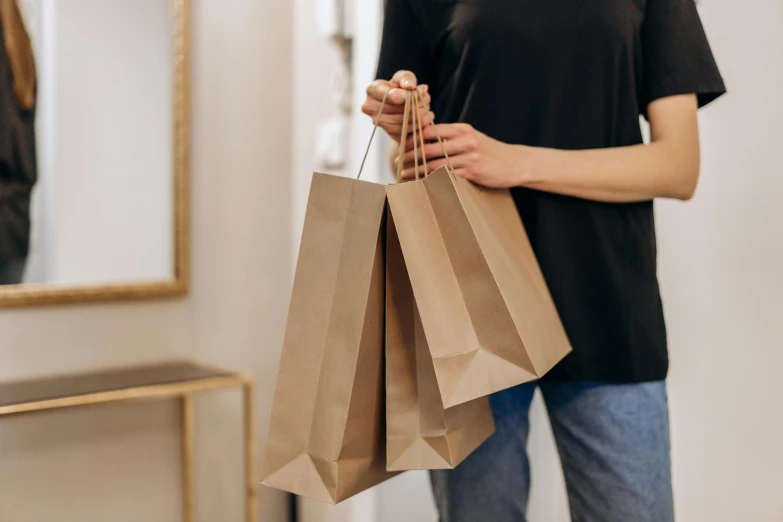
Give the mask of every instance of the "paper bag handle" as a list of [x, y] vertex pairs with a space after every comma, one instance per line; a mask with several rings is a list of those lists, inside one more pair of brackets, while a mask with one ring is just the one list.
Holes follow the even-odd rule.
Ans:
[[[421, 121], [421, 115], [419, 109], [419, 96], [418, 91], [413, 91], [413, 104], [411, 108], [411, 113], [413, 117], [413, 131], [412, 135], [414, 148], [414, 163], [415, 179], [419, 181], [418, 145], [421, 147], [421, 153], [424, 176], [428, 175], [428, 170], [425, 150], [425, 146]], [[401, 182], [401, 170], [404, 153], [404, 141], [407, 137], [404, 131], [400, 139], [400, 150], [398, 158], [398, 163], [397, 182]], [[417, 129], [419, 139], [417, 142]]]
[[431, 123], [438, 142], [444, 155], [445, 161], [446, 159], [447, 168], [453, 176], [454, 172], [454, 169], [449, 156], [447, 152], [438, 130], [433, 118]]
[[407, 139], [408, 129], [408, 125], [410, 121], [410, 103], [412, 96], [407, 94], [406, 92], [401, 134], [398, 147], [399, 145], [397, 160], [397, 165], [396, 180], [399, 184], [401, 178], [403, 162], [402, 161], [404, 153], [405, 141]]
[[[420, 179], [419, 171], [417, 129], [421, 147], [424, 176], [428, 175], [427, 174], [426, 156], [424, 152], [424, 144], [420, 113], [418, 109], [419, 96], [417, 90], [411, 93], [413, 98], [410, 111], [412, 121], [408, 120], [412, 125], [413, 129], [412, 134], [414, 150], [414, 163], [415, 181]], [[401, 176], [405, 149], [404, 145], [407, 140], [407, 130], [404, 122], [402, 134], [400, 138], [400, 145], [398, 158], [397, 183], [401, 183]], [[406, 109], [405, 114], [406, 121], [408, 118], [408, 112]]]
[[391, 89], [390, 89], [385, 92], [381, 102], [381, 104], [374, 120], [374, 126], [360, 166], [359, 170], [355, 179], [358, 180], [360, 179], [364, 166], [372, 144], [375, 135], [378, 127], [378, 123], [379, 119], [383, 112], [386, 102], [389, 93]]
[[[421, 120], [421, 115], [419, 109], [419, 96], [418, 91], [413, 90], [410, 97], [414, 98], [411, 106], [409, 101], [406, 97], [406, 106], [404, 113], [403, 126], [399, 142], [399, 147], [397, 159], [397, 168], [396, 179], [397, 183], [401, 182], [402, 169], [405, 152], [405, 144], [407, 140], [407, 124], [412, 122], [413, 128], [412, 134], [414, 150], [414, 168], [416, 181], [420, 179], [419, 170], [419, 164], [418, 147], [421, 147], [423, 171], [423, 177], [428, 174], [426, 155], [424, 151], [424, 141]], [[417, 141], [417, 130], [419, 139]]]
[[[416, 102], [415, 106], [416, 114], [416, 120], [418, 127], [420, 142], [422, 158], [423, 167], [425, 177], [427, 174], [427, 164], [426, 155], [424, 147], [425, 145], [423, 135], [422, 125], [421, 120], [421, 116], [419, 112], [419, 106], [418, 101], [419, 95], [417, 91], [414, 98]], [[415, 135], [414, 138], [415, 141]]]
[[[415, 179], [419, 180], [418, 163], [418, 153], [417, 149], [420, 144], [422, 155], [422, 160], [424, 172], [423, 177], [425, 177], [429, 174], [427, 164], [426, 155], [424, 151], [425, 146], [418, 101], [418, 92], [414, 92], [414, 98], [415, 102], [412, 111], [414, 122], [413, 140], [414, 150], [414, 159]], [[397, 183], [401, 182], [401, 178], [403, 159], [405, 151], [404, 146], [407, 135], [407, 130], [404, 122], [403, 131], [400, 141], [400, 148], [398, 158]], [[433, 119], [431, 123], [438, 142], [445, 158], [448, 170], [453, 174], [454, 169], [449, 156], [435, 124]], [[416, 130], [418, 126], [419, 142], [416, 139]], [[406, 110], [406, 120], [407, 118], [407, 108]]]
[[[411, 90], [405, 97], [404, 115], [401, 136], [400, 135], [396, 178], [397, 182], [401, 181], [403, 161], [405, 150], [405, 144], [411, 113], [413, 117], [414, 162], [416, 179], [419, 180], [418, 161], [418, 144], [416, 139], [417, 129], [421, 148], [424, 177], [429, 174], [424, 149], [424, 142], [419, 105], [419, 95], [417, 90]], [[374, 124], [359, 170], [355, 179], [360, 179], [370, 149], [378, 127], [379, 119], [383, 112], [390, 89], [384, 93], [377, 115], [374, 120]], [[449, 169], [453, 174], [454, 170], [447, 152], [433, 120], [431, 124]], [[413, 106], [411, 106], [411, 98], [413, 98]]]
[[[386, 104], [387, 98], [391, 89], [389, 89], [384, 94], [378, 111], [374, 120], [374, 124], [359, 170], [355, 179], [360, 180], [371, 146], [379, 124], [379, 120], [382, 114]], [[404, 115], [400, 143], [404, 146], [403, 140], [407, 137], [408, 126], [410, 119], [410, 114], [413, 113], [410, 103], [412, 97], [417, 107], [418, 103], [418, 94], [416, 90], [405, 92], [405, 98]], [[401, 145], [398, 161], [397, 180], [400, 180], [402, 169], [402, 154], [404, 154], [404, 149]], [[416, 166], [417, 180], [418, 178], [418, 163]], [[418, 116], [418, 110], [416, 110], [414, 115]], [[421, 129], [421, 125], [419, 120], [419, 129]], [[425, 174], [426, 172], [426, 162], [425, 164]], [[414, 125], [414, 134], [415, 132], [415, 123]]]

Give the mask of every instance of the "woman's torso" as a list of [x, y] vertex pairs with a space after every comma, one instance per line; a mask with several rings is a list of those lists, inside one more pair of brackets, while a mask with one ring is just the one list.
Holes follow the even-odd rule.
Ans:
[[[465, 122], [491, 137], [507, 143], [572, 150], [641, 145], [640, 116], [652, 100], [676, 94], [695, 93], [701, 106], [723, 93], [724, 88], [692, 0], [387, 0], [378, 76], [389, 79], [398, 69], [411, 69], [422, 83], [429, 83], [435, 117], [441, 123]], [[656, 245], [652, 202], [604, 203], [514, 187], [512, 194], [574, 350], [547, 378], [592, 381], [637, 382], [664, 379], [668, 368], [666, 332], [656, 272]]]

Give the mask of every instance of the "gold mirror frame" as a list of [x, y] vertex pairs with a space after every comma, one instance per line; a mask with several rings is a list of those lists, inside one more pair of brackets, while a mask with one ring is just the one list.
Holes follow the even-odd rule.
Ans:
[[189, 287], [189, 200], [190, 144], [190, 29], [191, 17], [190, 0], [170, 0], [172, 4], [174, 31], [173, 90], [174, 174], [174, 279], [149, 282], [90, 285], [61, 285], [42, 283], [11, 285], [0, 288], [0, 308], [20, 307], [72, 303], [142, 299], [181, 296], [187, 294]]

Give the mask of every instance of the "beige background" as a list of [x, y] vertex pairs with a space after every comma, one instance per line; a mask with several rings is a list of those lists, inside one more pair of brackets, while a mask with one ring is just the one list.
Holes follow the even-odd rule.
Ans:
[[[191, 356], [251, 372], [258, 379], [257, 406], [259, 433], [263, 434], [269, 411], [290, 284], [290, 205], [291, 9], [287, 2], [194, 0], [193, 5], [193, 101], [192, 172], [193, 284], [187, 300], [0, 311], [0, 378], [4, 379], [161, 359], [172, 356]], [[0, 520], [18, 522], [60, 521], [65, 522], [172, 522], [179, 516], [177, 417], [173, 404], [132, 404], [60, 412], [0, 421]], [[242, 518], [241, 446], [239, 394], [228, 392], [198, 401], [198, 515], [201, 521], [239, 522]], [[264, 490], [261, 500], [261, 521], [283, 521], [282, 496]]]

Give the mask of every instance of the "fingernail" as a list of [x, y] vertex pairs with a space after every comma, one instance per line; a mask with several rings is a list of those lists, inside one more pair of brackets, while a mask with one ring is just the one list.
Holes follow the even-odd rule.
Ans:
[[400, 83], [402, 87], [410, 87], [411, 83], [407, 78], [403, 78]]

